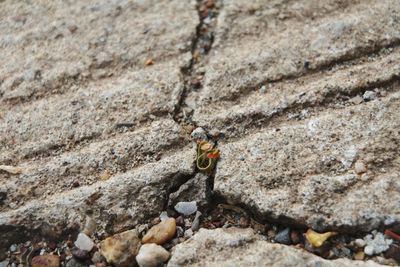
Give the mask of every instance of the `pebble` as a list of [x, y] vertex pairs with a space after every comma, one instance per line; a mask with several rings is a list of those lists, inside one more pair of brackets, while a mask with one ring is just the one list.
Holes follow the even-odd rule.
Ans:
[[199, 230], [200, 226], [200, 220], [202, 213], [199, 211], [197, 211], [191, 227], [191, 228], [193, 231], [194, 232]]
[[363, 99], [367, 101], [373, 100], [376, 99], [377, 95], [374, 91], [366, 91], [363, 95]]
[[199, 140], [209, 141], [208, 140], [208, 138], [206, 132], [203, 128], [199, 127], [197, 127], [197, 128], [193, 130], [191, 134], [191, 138], [196, 141]]
[[164, 221], [169, 218], [169, 217], [166, 211], [162, 211], [164, 212], [161, 212], [160, 216], [160, 220], [163, 221]]
[[366, 243], [363, 239], [356, 239], [355, 242], [356, 245], [361, 248], [364, 247], [365, 247]]
[[85, 250], [77, 249], [79, 248], [76, 248], [72, 249], [72, 254], [75, 258], [85, 260], [89, 258], [89, 252]]
[[84, 233], [79, 233], [77, 239], [74, 243], [76, 247], [82, 250], [90, 251], [92, 250], [94, 246], [94, 242], [92, 241], [90, 237], [89, 237]]
[[392, 244], [389, 248], [385, 253], [385, 257], [387, 258], [391, 258], [395, 260], [399, 263], [400, 263], [400, 246]]
[[60, 264], [60, 260], [59, 256], [55, 255], [40, 255], [42, 256], [37, 256], [33, 258], [31, 263], [32, 265], [32, 267], [58, 267]]
[[15, 252], [17, 250], [17, 246], [18, 245], [14, 244], [10, 246], [9, 251], [11, 252]]
[[137, 256], [136, 255], [136, 260], [139, 266], [142, 267], [152, 267], [163, 266], [164, 263], [169, 259], [170, 255], [170, 253], [165, 249], [162, 246], [154, 244], [146, 244], [142, 245]]
[[140, 240], [138, 236], [138, 232], [135, 230], [129, 230], [124, 232], [117, 234], [107, 238], [100, 243], [100, 252], [106, 259], [109, 264], [113, 264], [117, 266], [123, 266], [128, 263], [132, 261], [134, 257], [137, 253], [141, 245]]
[[192, 237], [193, 236], [193, 232], [192, 229], [187, 229], [184, 233], [184, 237], [187, 239]]
[[178, 226], [176, 228], [176, 235], [179, 239], [179, 237], [183, 237], [184, 235], [184, 231], [182, 227]]
[[386, 239], [384, 235], [381, 233], [373, 230], [372, 234], [369, 234], [363, 238], [366, 243], [366, 245], [364, 249], [364, 253], [369, 256], [383, 252], [389, 249], [389, 245], [391, 245], [393, 241], [390, 239]]
[[301, 235], [298, 231], [291, 231], [290, 237], [293, 244], [296, 244], [301, 243], [302, 240]]
[[185, 222], [183, 216], [180, 216], [176, 218], [176, 224], [183, 227], [185, 226]]
[[93, 263], [100, 263], [105, 261], [104, 257], [103, 257], [99, 251], [96, 251], [93, 255], [91, 259]]
[[197, 205], [196, 201], [193, 201], [189, 202], [180, 202], [175, 205], [175, 210], [181, 214], [185, 215], [186, 216], [190, 215], [196, 212], [197, 210]]
[[361, 174], [366, 172], [367, 170], [366, 166], [365, 165], [362, 161], [357, 161], [354, 166], [355, 172], [360, 175]]
[[354, 257], [355, 260], [364, 260], [365, 256], [365, 253], [362, 251], [360, 251], [356, 253]]
[[86, 221], [84, 229], [82, 232], [88, 236], [90, 236], [95, 232], [96, 228], [96, 223], [94, 219], [88, 216], [86, 217]]
[[174, 218], [169, 218], [164, 221], [163, 221], [156, 225], [151, 228], [142, 239], [143, 244], [150, 243], [155, 243], [159, 245], [161, 245], [170, 240], [173, 238], [176, 232], [176, 222]]
[[[72, 258], [67, 262], [66, 267], [87, 267], [89, 266], [85, 264], [78, 260], [74, 258]], [[58, 265], [56, 266], [58, 267]]]
[[285, 229], [277, 233], [277, 235], [275, 237], [275, 242], [283, 244], [290, 245], [292, 243], [290, 235], [290, 228], [285, 228]]

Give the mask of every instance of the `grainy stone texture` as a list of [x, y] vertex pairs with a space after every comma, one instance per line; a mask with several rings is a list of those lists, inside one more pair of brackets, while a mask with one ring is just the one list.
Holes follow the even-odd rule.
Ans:
[[[238, 204], [260, 218], [300, 224], [319, 230], [343, 230], [370, 231], [386, 221], [400, 221], [399, 153], [400, 103], [400, 6], [397, 0], [364, 1], [306, 0], [214, 1], [215, 16], [204, 18], [200, 2], [175, 0], [16, 1], [6, 0], [0, 3], [0, 166], [14, 166], [15, 174], [0, 170], [0, 253], [14, 241], [25, 240], [32, 235], [57, 236], [63, 231], [81, 231], [87, 214], [97, 223], [96, 236], [102, 238], [147, 222], [178, 201], [197, 201], [200, 209], [207, 208], [211, 188], [230, 203]], [[249, 265], [256, 259], [285, 264], [285, 254], [294, 261], [326, 266], [355, 264], [348, 261], [328, 262], [297, 250], [261, 241], [250, 232], [234, 233], [201, 230], [199, 235], [177, 247], [176, 252], [189, 249], [195, 241], [214, 234], [222, 240], [238, 240], [237, 234], [245, 239], [225, 250], [214, 250], [210, 244], [219, 244], [218, 238], [205, 244], [204, 251], [213, 257], [205, 262], [211, 266], [235, 259]], [[195, 150], [190, 144], [190, 128], [202, 127], [213, 140], [218, 142], [221, 158], [211, 178], [198, 174], [194, 167]], [[189, 264], [200, 265], [206, 257], [199, 254]], [[180, 256], [175, 253], [169, 265], [174, 266]], [[249, 257], [230, 257], [243, 254]]]
[[341, 259], [331, 261], [325, 260], [302, 250], [278, 244], [272, 244], [262, 240], [250, 229], [229, 228], [231, 229], [222, 229], [210, 230], [202, 229], [190, 239], [178, 245], [173, 249], [171, 258], [168, 264], [169, 267], [188, 266], [274, 266], [278, 267], [287, 266], [319, 266], [323, 267], [338, 266], [355, 266], [364, 267], [383, 266], [371, 261], [364, 262]]
[[[400, 94], [396, 93], [388, 97], [357, 106], [322, 112], [309, 119], [282, 124], [277, 128], [265, 129], [234, 142], [224, 143], [219, 145], [223, 155], [218, 165], [215, 178], [215, 190], [224, 196], [232, 203], [243, 203], [265, 216], [277, 219], [289, 218], [317, 229], [356, 227], [367, 231], [377, 227], [388, 217], [400, 220], [399, 206], [400, 198], [397, 173], [400, 169], [397, 143], [400, 139], [399, 131], [400, 119], [398, 112], [400, 105]], [[354, 171], [354, 162], [358, 159], [363, 159], [369, 164], [368, 171], [360, 176]]]

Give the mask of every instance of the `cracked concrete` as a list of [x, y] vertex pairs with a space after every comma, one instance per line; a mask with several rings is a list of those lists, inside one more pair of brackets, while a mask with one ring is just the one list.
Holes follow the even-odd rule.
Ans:
[[[23, 173], [15, 175], [0, 171], [0, 248], [0, 252], [12, 242], [35, 234], [56, 235], [79, 229], [88, 213], [98, 222], [98, 235], [102, 237], [133, 227], [156, 216], [166, 208], [171, 193], [189, 188], [197, 172], [194, 168], [195, 150], [190, 142], [190, 130], [201, 125], [219, 145], [222, 157], [207, 185], [215, 191], [206, 193], [243, 207], [262, 221], [268, 220], [311, 227], [318, 230], [369, 231], [381, 226], [386, 219], [400, 222], [399, 153], [399, 77], [400, 7], [395, 0], [375, 1], [297, 1], [285, 0], [263, 1], [116, 1], [21, 2], [5, 0], [0, 3], [0, 47], [0, 165], [21, 166]], [[300, 254], [288, 248], [255, 240], [276, 256], [289, 251], [293, 260]], [[367, 169], [361, 173], [354, 171], [356, 162], [364, 163]], [[190, 249], [189, 241], [178, 246], [177, 250]], [[223, 254], [217, 255], [209, 265], [217, 265]], [[174, 255], [169, 265], [179, 266]], [[202, 230], [199, 236], [213, 234]]]

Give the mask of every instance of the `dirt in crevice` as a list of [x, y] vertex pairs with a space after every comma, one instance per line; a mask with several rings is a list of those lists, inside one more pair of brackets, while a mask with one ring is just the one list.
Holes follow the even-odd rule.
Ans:
[[180, 123], [193, 124], [191, 118], [194, 110], [187, 106], [185, 100], [190, 92], [201, 90], [205, 72], [203, 67], [207, 60], [207, 56], [212, 49], [217, 21], [218, 15], [222, 7], [222, 0], [197, 0], [196, 7], [199, 18], [199, 23], [196, 28], [196, 34], [192, 40], [191, 53], [192, 56], [190, 60], [185, 66], [181, 67], [181, 73], [184, 84], [184, 88], [176, 105], [173, 117], [176, 122]]

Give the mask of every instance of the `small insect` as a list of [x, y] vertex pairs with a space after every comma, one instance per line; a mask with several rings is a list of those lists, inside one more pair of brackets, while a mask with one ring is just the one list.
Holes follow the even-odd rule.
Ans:
[[197, 141], [197, 152], [196, 165], [199, 170], [204, 172], [211, 173], [213, 170], [217, 162], [220, 155], [220, 154], [219, 150], [215, 147], [215, 145], [207, 141], [202, 140], [198, 140], [200, 141]]

